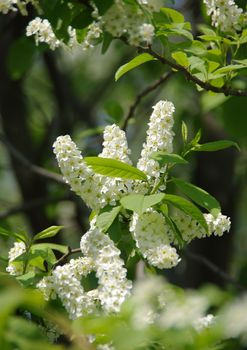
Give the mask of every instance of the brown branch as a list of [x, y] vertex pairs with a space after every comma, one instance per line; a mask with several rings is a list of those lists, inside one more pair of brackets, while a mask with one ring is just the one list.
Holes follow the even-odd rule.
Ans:
[[65, 183], [62, 177], [58, 174], [52, 172], [43, 168], [33, 164], [8, 141], [4, 136], [0, 134], [0, 141], [4, 143], [8, 149], [11, 154], [22, 164], [27, 167], [32, 172], [42, 177], [44, 177], [57, 182], [60, 183], [65, 184]]
[[58, 266], [64, 264], [69, 256], [73, 254], [80, 253], [81, 253], [81, 249], [79, 248], [71, 249], [70, 245], [69, 247], [68, 245], [68, 252], [64, 254], [61, 258], [59, 258], [55, 264], [54, 264], [52, 268], [53, 270]]
[[195, 83], [205, 90], [207, 91], [211, 91], [217, 93], [222, 93], [226, 96], [247, 96], [247, 91], [238, 89], [234, 89], [226, 86], [220, 87], [218, 87], [214, 86], [207, 82], [205, 82], [201, 80], [192, 74], [184, 67], [174, 62], [173, 62], [157, 53], [150, 47], [145, 48], [143, 47], [137, 47], [136, 49], [141, 52], [150, 54], [151, 55], [158, 60], [163, 64], [168, 65], [172, 68], [183, 73], [188, 81], [191, 81]]
[[70, 198], [68, 196], [64, 196], [64, 197], [57, 198], [53, 198], [47, 197], [39, 198], [25, 202], [21, 204], [17, 205], [2, 212], [0, 212], [0, 220], [3, 219], [5, 219], [10, 216], [17, 214], [21, 212], [25, 212], [30, 210], [31, 209], [37, 208], [44, 205], [45, 204], [56, 203], [62, 200], [66, 200]]
[[129, 111], [124, 121], [122, 129], [125, 130], [126, 130], [129, 121], [133, 116], [135, 112], [135, 111], [143, 97], [144, 97], [148, 94], [153, 91], [162, 84], [168, 81], [168, 80], [174, 73], [171, 71], [167, 73], [161, 76], [162, 77], [147, 87], [141, 92], [137, 95], [135, 100], [133, 104], [130, 106]]
[[216, 265], [205, 257], [199, 254], [194, 253], [186, 251], [187, 252], [183, 252], [184, 256], [205, 266], [206, 267], [222, 279], [229, 283], [233, 285], [240, 290], [245, 290], [247, 289], [236, 280], [224, 271], [222, 270]]

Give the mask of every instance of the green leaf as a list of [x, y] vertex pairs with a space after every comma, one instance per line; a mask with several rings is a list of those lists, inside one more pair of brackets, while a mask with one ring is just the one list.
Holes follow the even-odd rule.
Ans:
[[103, 35], [103, 39], [102, 48], [101, 50], [102, 54], [105, 54], [114, 38], [113, 37], [110, 33], [104, 31]]
[[147, 209], [156, 204], [162, 201], [164, 197], [164, 194], [160, 193], [156, 194], [150, 195], [145, 196], [140, 194], [134, 194], [123, 197], [120, 201], [120, 202], [124, 208], [135, 212], [139, 214], [140, 215], [146, 211]]
[[92, 16], [92, 10], [89, 8], [85, 8], [83, 11], [74, 18], [71, 24], [72, 27], [76, 29], [83, 29], [87, 27], [92, 23], [94, 19]]
[[51, 238], [49, 237], [53, 237], [64, 227], [62, 226], [52, 226], [36, 234], [33, 239], [35, 241], [42, 239]]
[[189, 66], [189, 62], [187, 56], [184, 52], [178, 51], [173, 53], [172, 52], [172, 57], [180, 66], [187, 67]]
[[192, 184], [177, 178], [172, 178], [172, 180], [175, 184], [182, 192], [196, 203], [210, 211], [216, 208], [217, 209], [221, 209], [219, 202], [212, 196], [209, 193], [202, 189]]
[[199, 129], [195, 136], [190, 143], [191, 146], [193, 146], [197, 145], [201, 138], [201, 129]]
[[44, 250], [45, 249], [49, 249], [53, 250], [58, 251], [64, 254], [68, 253], [68, 247], [64, 245], [49, 243], [40, 243], [33, 245], [38, 249]]
[[97, 227], [98, 227], [104, 231], [106, 232], [113, 222], [119, 213], [122, 207], [120, 206], [116, 206], [118, 207], [110, 207], [110, 209], [106, 208], [109, 210], [103, 212], [98, 215], [96, 222]]
[[180, 249], [181, 247], [182, 249], [185, 244], [186, 243], [183, 238], [182, 235], [177, 226], [174, 222], [167, 214], [162, 211], [164, 216], [165, 216], [166, 220], [166, 222], [170, 227], [174, 234], [174, 235], [178, 242]]
[[193, 149], [195, 151], [216, 151], [225, 149], [234, 146], [232, 147], [236, 147], [239, 151], [240, 149], [237, 143], [232, 141], [226, 140], [222, 140], [220, 141], [216, 141], [203, 144], [196, 144]]
[[189, 215], [193, 218], [208, 232], [208, 227], [204, 217], [199, 209], [193, 204], [187, 200], [179, 196], [167, 194], [165, 194], [164, 197], [164, 202], [165, 202], [172, 205], [176, 207], [188, 215]]
[[235, 65], [230, 65], [220, 68], [216, 70], [215, 70], [213, 74], [216, 75], [220, 74], [227, 73], [241, 69], [245, 68], [247, 67], [243, 64], [237, 64]]
[[171, 8], [161, 8], [160, 11], [166, 16], [167, 20], [171, 23], [183, 23], [184, 21], [184, 16], [179, 12]]
[[177, 154], [169, 154], [165, 152], [154, 152], [151, 156], [150, 158], [155, 160], [162, 166], [169, 163], [172, 164], [184, 164], [188, 163], [186, 160], [179, 155]]
[[122, 65], [117, 71], [115, 75], [115, 81], [119, 80], [124, 74], [140, 65], [149, 61], [156, 60], [153, 56], [147, 53], [144, 53], [136, 57], [130, 61], [126, 64]]
[[107, 176], [117, 178], [121, 178], [133, 180], [138, 180], [147, 181], [147, 177], [146, 177], [145, 173], [144, 173], [138, 169], [123, 162], [113, 159], [109, 158], [95, 157], [86, 157], [84, 159], [88, 166], [92, 167], [95, 173], [96, 173]]
[[94, 2], [96, 5], [98, 9], [99, 13], [101, 16], [113, 5], [114, 1], [115, 0], [103, 0], [105, 1], [99, 0], [94, 0]]
[[186, 124], [183, 120], [182, 123], [181, 129], [182, 137], [184, 144], [188, 143], [187, 142], [188, 136], [188, 129]]
[[10, 231], [2, 227], [0, 227], [0, 235], [7, 237], [12, 237], [25, 243], [27, 243], [28, 239], [27, 234], [24, 232], [17, 233], [15, 232]]

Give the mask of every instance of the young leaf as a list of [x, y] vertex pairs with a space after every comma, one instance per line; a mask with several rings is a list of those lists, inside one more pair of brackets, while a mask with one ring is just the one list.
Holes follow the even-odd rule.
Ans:
[[167, 194], [166, 195], [165, 193], [163, 201], [167, 203], [172, 205], [176, 207], [193, 218], [204, 228], [207, 233], [208, 231], [208, 227], [204, 217], [199, 209], [193, 204], [187, 200], [179, 196]]
[[180, 248], [182, 248], [185, 244], [185, 242], [180, 231], [179, 230], [177, 226], [174, 222], [167, 214], [163, 213], [164, 217], [165, 215], [166, 221], [166, 222], [170, 227], [174, 234], [175, 238], [176, 238]]
[[236, 147], [239, 151], [240, 149], [237, 143], [232, 141], [226, 140], [222, 140], [220, 141], [216, 141], [203, 144], [196, 144], [194, 148], [192, 149], [195, 151], [216, 151], [225, 149], [234, 146], [232, 147]]
[[130, 61], [126, 64], [122, 65], [117, 71], [115, 75], [115, 81], [119, 80], [119, 78], [129, 71], [139, 66], [140, 65], [149, 61], [156, 60], [153, 56], [147, 53], [144, 53], [136, 57]]
[[34, 241], [41, 240], [39, 239], [44, 239], [48, 238], [53, 237], [64, 227], [62, 226], [52, 226], [38, 233], [34, 236]]
[[44, 249], [49, 249], [61, 252], [61, 253], [66, 254], [68, 253], [68, 247], [64, 245], [49, 243], [39, 243], [34, 245], [31, 247], [35, 247], [35, 249], [46, 250]]
[[187, 68], [190, 64], [188, 60], [187, 56], [184, 52], [178, 51], [173, 53], [172, 52], [172, 57], [179, 65]]
[[161, 10], [160, 11], [166, 16], [168, 21], [171, 23], [183, 23], [184, 21], [184, 16], [179, 12], [171, 8], [161, 8]]
[[162, 152], [155, 152], [149, 157], [155, 160], [162, 166], [169, 163], [172, 164], [184, 164], [188, 163], [186, 160], [179, 155], [177, 154], [170, 154], [160, 151]]
[[186, 123], [183, 121], [182, 122], [182, 126], [181, 128], [182, 138], [185, 145], [187, 143], [188, 135], [188, 131]]
[[104, 231], [106, 232], [113, 222], [119, 213], [121, 209], [121, 206], [117, 206], [109, 209], [111, 210], [103, 212], [102, 213], [98, 215], [96, 222], [97, 227], [98, 227]]
[[146, 211], [147, 209], [156, 204], [162, 201], [164, 197], [164, 194], [160, 193], [156, 194], [150, 195], [145, 196], [140, 194], [135, 194], [124, 197], [120, 200], [120, 202], [124, 208], [135, 212], [139, 214], [140, 215]]
[[210, 211], [216, 208], [220, 210], [220, 205], [218, 201], [206, 191], [192, 184], [177, 178], [172, 178], [172, 180], [175, 184], [182, 192], [196, 203], [202, 207], [203, 207]]
[[25, 243], [27, 243], [28, 238], [25, 232], [22, 232], [18, 233], [10, 231], [2, 227], [0, 227], [0, 235], [7, 237], [12, 237], [21, 241]]
[[128, 179], [133, 180], [138, 180], [147, 181], [147, 177], [146, 177], [145, 173], [144, 173], [138, 169], [123, 162], [115, 160], [116, 159], [97, 157], [86, 157], [84, 159], [88, 166], [92, 167], [95, 173], [111, 177]]

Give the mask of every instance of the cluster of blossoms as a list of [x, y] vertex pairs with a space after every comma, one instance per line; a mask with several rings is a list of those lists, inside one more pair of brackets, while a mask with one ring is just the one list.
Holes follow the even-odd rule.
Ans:
[[145, 259], [152, 265], [161, 269], [167, 268], [171, 268], [177, 265], [180, 260], [177, 253], [175, 248], [170, 246], [169, 234], [170, 228], [166, 223], [163, 215], [152, 209], [148, 209], [144, 214], [140, 215], [134, 212], [130, 226], [130, 233], [131, 231], [136, 242], [136, 246], [137, 246]]
[[130, 302], [133, 307], [133, 314], [132, 318], [133, 326], [137, 329], [144, 329], [151, 324], [155, 324], [160, 326], [164, 329], [180, 329], [188, 327], [194, 328], [198, 332], [200, 332], [207, 328], [211, 327], [215, 321], [215, 317], [211, 314], [206, 314], [206, 312], [209, 307], [209, 301], [205, 296], [189, 291], [181, 293], [181, 291], [177, 291], [168, 284], [164, 282], [161, 278], [153, 277], [154, 278], [144, 279], [136, 284], [133, 290], [133, 295]]
[[[128, 41], [131, 45], [137, 45], [141, 43], [151, 44], [154, 34], [154, 27], [148, 20], [142, 8], [143, 6], [146, 10], [153, 11], [158, 10], [162, 5], [162, 1], [157, 0], [145, 1], [139, 1], [140, 7], [133, 8], [133, 6], [121, 0], [115, 0], [114, 4], [109, 8], [103, 16], [99, 15], [97, 8], [92, 1], [91, 5], [94, 9], [92, 16], [96, 19], [88, 26], [86, 35], [81, 44], [82, 50], [87, 50], [95, 46], [95, 44], [103, 32], [103, 30], [109, 33], [114, 37], [126, 37]], [[26, 30], [26, 36], [35, 36], [36, 44], [46, 42], [52, 50], [65, 44], [61, 40], [57, 39], [50, 23], [47, 19], [42, 19], [37, 17], [29, 23]], [[67, 44], [70, 47], [77, 46], [78, 44], [76, 37], [76, 30], [68, 26], [68, 31], [70, 38]], [[1, 0], [3, 3], [2, 8], [2, 12], [6, 13], [8, 12], [7, 8], [17, 9], [13, 6], [17, 0], [10, 1], [6, 0]], [[6, 1], [10, 3], [9, 7], [4, 5]], [[0, 10], [1, 8], [1, 1], [0, 3]]]
[[[193, 239], [198, 238], [203, 238], [209, 236], [213, 234], [216, 236], [222, 236], [225, 232], [229, 232], [231, 226], [231, 222], [229, 218], [221, 213], [214, 215], [210, 213], [203, 215], [208, 226], [208, 233], [199, 225], [197, 221], [190, 216], [178, 210], [173, 214], [172, 218], [180, 232], [183, 239], [186, 243], [190, 243]], [[179, 244], [178, 243], [171, 230], [170, 233], [170, 241], [175, 244]]]
[[[98, 306], [100, 305], [105, 312], [119, 312], [121, 305], [130, 294], [132, 283], [126, 279], [127, 271], [124, 266], [124, 263], [120, 257], [120, 252], [108, 235], [105, 234], [95, 227], [95, 220], [93, 220], [89, 231], [81, 238], [81, 250], [84, 256], [77, 259], [73, 259], [68, 263], [62, 266], [58, 266], [53, 270], [51, 275], [45, 277], [39, 282], [37, 286], [42, 292], [46, 300], [55, 298], [58, 296], [68, 313], [71, 319], [73, 319], [96, 312]], [[98, 288], [85, 292], [82, 281], [82, 279], [95, 270], [98, 281]]]
[[27, 15], [26, 7], [28, 4], [32, 4], [34, 6], [38, 9], [38, 1], [36, 0], [0, 0], [0, 13], [6, 14], [12, 11], [17, 11], [19, 10], [22, 14], [23, 15]]
[[212, 25], [218, 28], [223, 32], [230, 32], [238, 30], [241, 30], [241, 22], [246, 20], [244, 13], [243, 15], [243, 10], [236, 5], [234, 0], [204, 0], [207, 9], [207, 13], [212, 19]]
[[[49, 45], [50, 49], [54, 50], [59, 47], [63, 45], [64, 45], [63, 41], [59, 40], [56, 36], [49, 21], [46, 19], [41, 19], [40, 17], [36, 17], [34, 20], [30, 21], [26, 29], [26, 35], [29, 36], [34, 36], [35, 38], [36, 46], [40, 43], [45, 43]], [[75, 29], [69, 26], [68, 28], [69, 40], [67, 44], [70, 47], [74, 46], [77, 42]]]
[[[51, 274], [45, 277], [39, 282], [38, 287], [43, 293], [46, 299], [59, 297], [72, 319], [94, 312], [100, 307], [106, 312], [118, 312], [122, 304], [130, 294], [132, 284], [127, 278], [127, 271], [120, 256], [120, 251], [115, 245], [107, 233], [97, 226], [97, 216], [102, 208], [108, 205], [114, 206], [123, 197], [129, 194], [147, 193], [148, 186], [157, 188], [157, 192], [165, 189], [165, 185], [158, 180], [164, 177], [165, 168], [160, 168], [159, 163], [150, 158], [153, 152], [160, 151], [171, 153], [173, 149], [173, 133], [172, 128], [174, 123], [173, 114], [175, 110], [174, 105], [168, 101], [159, 101], [153, 108], [153, 112], [148, 125], [147, 136], [137, 167], [147, 175], [148, 181], [130, 180], [105, 176], [97, 174], [87, 164], [78, 148], [68, 135], [58, 137], [54, 144], [54, 152], [65, 180], [76, 194], [80, 196], [96, 215], [90, 224], [90, 230], [81, 238], [81, 249], [83, 257], [69, 262], [63, 266], [56, 267]], [[151, 265], [161, 269], [174, 267], [181, 261], [176, 250], [172, 245], [178, 245], [177, 240], [164, 215], [153, 208], [148, 208], [143, 214], [133, 213], [132, 217], [126, 212], [121, 213], [130, 224], [129, 230], [139, 252], [147, 261]], [[177, 210], [171, 217], [181, 234], [184, 241], [188, 243], [195, 238], [202, 238], [212, 234], [219, 236], [230, 229], [230, 219], [220, 213], [216, 214], [203, 214], [208, 225], [208, 232], [205, 231], [197, 221], [181, 211]], [[116, 124], [105, 127], [103, 138], [103, 148], [98, 157], [115, 159], [124, 163], [131, 165], [130, 152], [125, 133]], [[98, 288], [85, 292], [83, 286], [83, 280], [90, 272], [95, 272], [98, 282]], [[10, 252], [10, 264], [8, 272], [18, 274], [13, 266], [15, 257], [23, 252], [25, 245], [17, 242]], [[198, 322], [198, 329], [211, 321], [209, 317]], [[196, 318], [200, 318], [201, 310]], [[188, 309], [193, 304], [189, 303]]]
[[[59, 165], [66, 181], [77, 194], [81, 196], [88, 206], [97, 212], [108, 204], [113, 205], [125, 195], [133, 193], [146, 193], [148, 188], [146, 182], [113, 178], [96, 174], [85, 162], [80, 152], [69, 136], [59, 136], [54, 145], [54, 150]], [[150, 208], [141, 215], [134, 213], [130, 221], [130, 231], [142, 256], [152, 265], [161, 268], [171, 268], [177, 265], [180, 260], [175, 248], [170, 245], [178, 243], [163, 215]], [[145, 172], [151, 185], [157, 184], [165, 168], [160, 168], [159, 163], [150, 158], [153, 152], [160, 151], [171, 153], [173, 149], [173, 133], [172, 128], [174, 123], [173, 114], [175, 109], [173, 104], [168, 101], [159, 101], [153, 108], [153, 112], [150, 118], [146, 141], [143, 145], [141, 156], [136, 167]], [[188, 243], [195, 238], [202, 238], [212, 234], [220, 236], [230, 229], [230, 219], [220, 213], [215, 216], [211, 214], [204, 214], [210, 232], [205, 232], [196, 220], [178, 210], [173, 214], [173, 219], [181, 233], [183, 240]], [[99, 157], [115, 159], [132, 165], [129, 157], [130, 153], [125, 133], [114, 124], [105, 128], [104, 134], [103, 149]], [[165, 186], [161, 184], [157, 190], [164, 190]]]
[[10, 250], [8, 254], [8, 261], [9, 261], [6, 271], [11, 275], [17, 276], [22, 274], [23, 273], [23, 269], [24, 267], [23, 262], [18, 261], [14, 261], [15, 259], [26, 251], [26, 247], [24, 243], [25, 242], [15, 242], [13, 247]]
[[150, 118], [149, 127], [147, 133], [146, 143], [144, 143], [140, 158], [137, 164], [138, 169], [142, 170], [148, 177], [149, 179], [152, 178], [159, 179], [160, 173], [164, 171], [166, 168], [161, 169], [158, 162], [154, 160], [150, 159], [151, 155], [155, 152], [159, 151], [163, 151], [167, 153], [172, 153], [173, 147], [173, 138], [174, 134], [172, 130], [174, 122], [173, 114], [175, 110], [173, 103], [166, 101], [159, 101], [153, 108], [153, 112]]

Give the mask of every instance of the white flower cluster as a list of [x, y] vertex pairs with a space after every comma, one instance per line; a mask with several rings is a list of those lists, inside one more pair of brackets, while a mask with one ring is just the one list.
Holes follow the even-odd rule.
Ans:
[[97, 228], [91, 222], [91, 229], [84, 235], [82, 237], [80, 246], [83, 254], [93, 260], [95, 264], [96, 277], [98, 278], [98, 297], [104, 310], [108, 312], [119, 312], [121, 304], [123, 303], [130, 294], [130, 291], [132, 287], [132, 283], [126, 277], [127, 271], [124, 267], [124, 263], [120, 256], [120, 250], [115, 246], [113, 241], [105, 234]]
[[8, 12], [15, 11], [19, 10], [20, 11], [22, 15], [27, 15], [26, 6], [30, 3], [37, 8], [38, 8], [38, 1], [36, 0], [0, 0], [0, 13], [7, 14]]
[[134, 10], [132, 6], [127, 4], [121, 0], [115, 0], [115, 4], [101, 17], [102, 27], [114, 37], [120, 37], [124, 36], [127, 37], [128, 41], [131, 45], [138, 45], [141, 43], [151, 44], [154, 33], [154, 26], [150, 23], [146, 23], [147, 18], [145, 16], [143, 11], [139, 8]]
[[223, 32], [230, 32], [242, 29], [241, 28], [241, 18], [243, 10], [236, 5], [234, 0], [203, 0], [207, 8], [207, 14], [211, 17], [212, 21], [212, 25], [219, 29]]
[[6, 14], [11, 11], [17, 11], [17, 6], [16, 8], [17, 0], [0, 0], [0, 13]]
[[[40, 43], [44, 43], [48, 44], [51, 50], [55, 50], [57, 48], [62, 46], [64, 47], [65, 45], [63, 41], [58, 39], [55, 34], [50, 23], [47, 19], [41, 19], [40, 17], [36, 17], [36, 18], [29, 22], [26, 29], [26, 35], [29, 36], [34, 36], [35, 38], [36, 46]], [[76, 46], [77, 44], [76, 33], [75, 29], [70, 26], [68, 28], [69, 39], [67, 44], [66, 45], [71, 48]]]
[[94, 181], [93, 176], [94, 174], [92, 170], [86, 165], [80, 152], [75, 144], [71, 139], [69, 135], [59, 136], [53, 145], [55, 154], [60, 168], [64, 177], [65, 181], [70, 185], [72, 190], [83, 199], [88, 206], [94, 210], [100, 208], [100, 197], [101, 189], [100, 185], [98, 181]]
[[15, 259], [26, 251], [26, 247], [24, 243], [25, 242], [15, 242], [13, 247], [9, 250], [8, 256], [9, 260], [8, 267], [7, 265], [6, 271], [11, 275], [17, 276], [22, 274], [23, 272], [23, 267], [24, 267], [22, 262], [18, 262], [14, 261]]
[[94, 21], [93, 23], [89, 25], [88, 29], [87, 34], [82, 43], [82, 49], [84, 50], [88, 50], [89, 48], [93, 48], [95, 44], [95, 41], [99, 38], [102, 33], [102, 30], [100, 22]]
[[203, 295], [190, 291], [183, 292], [177, 289], [165, 282], [159, 277], [144, 279], [136, 283], [133, 289], [133, 296], [128, 300], [129, 306], [133, 308], [132, 315], [132, 325], [137, 329], [144, 329], [152, 324], [156, 324], [164, 330], [171, 329], [193, 328], [198, 332], [200, 332], [214, 324], [217, 318], [210, 314], [205, 314], [209, 306], [209, 300]]
[[194, 326], [197, 331], [200, 332], [207, 328], [211, 327], [215, 322], [215, 316], [211, 314], [209, 314], [200, 318], [196, 321], [195, 320]]
[[172, 153], [173, 147], [173, 138], [174, 134], [172, 130], [174, 122], [173, 115], [175, 108], [172, 102], [166, 101], [159, 101], [153, 108], [153, 112], [150, 118], [149, 127], [147, 132], [147, 136], [146, 143], [143, 144], [143, 148], [141, 153], [141, 157], [138, 162], [137, 167], [141, 170], [147, 175], [149, 179], [153, 177], [157, 179], [160, 177], [160, 173], [165, 170], [160, 168], [159, 163], [156, 161], [149, 158], [154, 152], [159, 151], [163, 151], [167, 153]]
[[[206, 214], [203, 214], [205, 219], [208, 226], [208, 234], [204, 229], [197, 221], [190, 216], [181, 211], [177, 210], [174, 214], [172, 218], [180, 232], [184, 241], [189, 244], [194, 238], [204, 238], [213, 234], [216, 236], [222, 236], [225, 232], [229, 232], [231, 224], [230, 218], [220, 213], [214, 216], [210, 213]], [[172, 243], [178, 244], [177, 239], [174, 237], [172, 231], [170, 238]]]
[[61, 45], [61, 41], [57, 39], [54, 33], [50, 23], [47, 19], [41, 19], [40, 17], [36, 17], [34, 20], [30, 21], [26, 29], [26, 35], [29, 36], [35, 36], [35, 41], [37, 46], [40, 43], [45, 43], [49, 45], [52, 50], [54, 50]]
[[[93, 173], [93, 171], [88, 167], [84, 161], [80, 151], [77, 148], [75, 144], [68, 135], [58, 137], [53, 146], [56, 157], [66, 182], [70, 184], [72, 190], [82, 198], [88, 206], [94, 210], [101, 208], [108, 204], [115, 204], [116, 200], [120, 199], [123, 194], [128, 192], [131, 182], [99, 175]], [[131, 162], [128, 156], [129, 152], [125, 133], [114, 124], [105, 128], [104, 135], [103, 149], [101, 154], [99, 154], [100, 157], [117, 159], [130, 164]]]
[[176, 249], [170, 246], [169, 235], [170, 237], [170, 228], [165, 221], [165, 217], [161, 214], [152, 209], [148, 209], [146, 212], [141, 215], [134, 213], [132, 220], [130, 224], [130, 231], [132, 234], [137, 246], [142, 254], [148, 261], [152, 265], [157, 267], [161, 269], [167, 268], [171, 268], [175, 266], [179, 263], [180, 259], [176, 251]]
[[44, 277], [37, 285], [47, 301], [49, 298], [54, 299], [58, 296], [68, 313], [70, 318], [73, 319], [92, 313], [95, 309], [95, 301], [97, 298], [97, 291], [94, 290], [86, 292], [81, 284], [81, 278], [93, 270], [94, 264], [92, 260], [87, 257], [73, 259], [66, 265], [56, 267], [51, 276]]
[[240, 337], [241, 341], [242, 341], [243, 345], [247, 345], [247, 312], [246, 314], [247, 306], [247, 292], [233, 302], [225, 306], [220, 317], [220, 321], [223, 328], [225, 334], [227, 338], [235, 338]]
[[[71, 319], [75, 319], [84, 315], [90, 314], [96, 311], [97, 306], [100, 304], [103, 310], [107, 312], [119, 312], [121, 305], [130, 294], [132, 283], [126, 279], [127, 270], [124, 267], [124, 263], [120, 257], [120, 252], [115, 246], [112, 240], [105, 234], [95, 227], [95, 220], [93, 220], [89, 231], [81, 238], [81, 249], [84, 257], [73, 259], [67, 264], [55, 268], [50, 276], [44, 277], [37, 285], [43, 294], [46, 300], [58, 297], [67, 311]], [[98, 288], [85, 292], [81, 281], [82, 277], [86, 277], [89, 273], [95, 271], [98, 279]]]
[[214, 234], [216, 236], [221, 236], [225, 233], [223, 232], [229, 232], [231, 225], [231, 223], [230, 218], [220, 213], [216, 216], [213, 216], [213, 215], [209, 213], [210, 214], [204, 214], [204, 216], [208, 225], [210, 234]]

